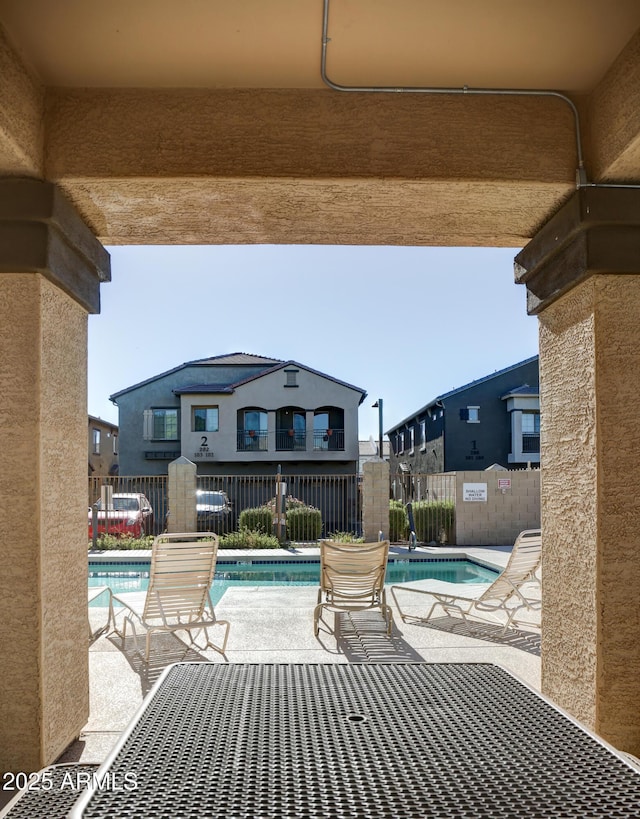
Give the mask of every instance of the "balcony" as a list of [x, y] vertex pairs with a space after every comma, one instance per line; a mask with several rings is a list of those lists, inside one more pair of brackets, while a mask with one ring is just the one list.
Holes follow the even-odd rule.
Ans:
[[306, 432], [290, 429], [276, 430], [276, 451], [306, 451]]
[[522, 453], [540, 453], [540, 437], [539, 433], [523, 433], [522, 438]]
[[315, 429], [313, 436], [313, 451], [344, 451], [345, 445], [344, 429]]
[[268, 451], [268, 432], [255, 430], [240, 430], [237, 434], [237, 451], [244, 452]]

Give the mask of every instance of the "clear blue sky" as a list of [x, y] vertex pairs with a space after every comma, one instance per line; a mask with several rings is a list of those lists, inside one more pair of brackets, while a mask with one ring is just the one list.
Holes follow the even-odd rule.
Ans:
[[378, 411], [370, 406], [383, 397], [385, 430], [442, 393], [538, 353], [537, 319], [527, 316], [525, 287], [513, 284], [513, 259], [518, 249], [290, 246], [150, 247], [111, 247], [112, 282], [101, 286], [102, 313], [89, 317], [89, 413], [117, 423], [117, 408], [108, 400], [111, 394], [187, 361], [239, 351], [297, 361], [364, 389], [368, 394], [359, 411], [359, 438], [378, 437]]

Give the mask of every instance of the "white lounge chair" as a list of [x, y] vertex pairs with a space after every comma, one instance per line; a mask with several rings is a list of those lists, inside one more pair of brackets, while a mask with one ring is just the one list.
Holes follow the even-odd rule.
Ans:
[[392, 627], [392, 609], [387, 605], [384, 584], [389, 546], [389, 540], [370, 543], [343, 543], [327, 540], [320, 542], [321, 556], [321, 572], [317, 603], [314, 612], [314, 632], [317, 637], [319, 630], [319, 619], [324, 608], [340, 611], [362, 610], [377, 607], [381, 608], [389, 635]]
[[[128, 623], [131, 628], [137, 648], [136, 621], [146, 629], [145, 660], [149, 659], [151, 635], [155, 632], [186, 631], [193, 645], [203, 650], [211, 648], [224, 655], [229, 631], [229, 623], [216, 618], [210, 595], [210, 587], [214, 577], [218, 545], [218, 536], [212, 533], [166, 533], [156, 537], [153, 543], [149, 586], [147, 592], [113, 595], [113, 601], [121, 603], [125, 608], [122, 629], [117, 629], [116, 620], [120, 613], [115, 607], [113, 613], [114, 630], [124, 641]], [[207, 629], [216, 625], [225, 626], [224, 637], [221, 647], [210, 641]], [[199, 646], [193, 632], [197, 634], [203, 632], [205, 636], [205, 646]]]
[[[391, 592], [404, 622], [419, 621], [428, 621], [439, 609], [450, 615], [460, 615], [464, 620], [468, 617], [487, 619], [486, 614], [500, 615], [491, 621], [502, 623], [504, 631], [513, 626], [523, 625], [536, 626], [533, 622], [519, 620], [519, 614], [523, 611], [535, 612], [540, 610], [541, 604], [540, 596], [527, 597], [523, 587], [530, 582], [540, 584], [537, 575], [541, 560], [541, 530], [524, 530], [518, 535], [507, 564], [499, 576], [490, 584], [470, 584], [466, 586], [431, 580], [420, 581], [411, 585], [392, 585]], [[399, 596], [406, 593], [425, 596], [431, 604], [426, 616], [406, 612], [407, 603], [405, 598], [405, 611], [400, 607]], [[458, 594], [463, 589], [467, 595]]]
[[108, 630], [112, 619], [112, 593], [110, 588], [106, 586], [88, 587], [88, 605], [103, 595], [108, 595], [107, 602], [107, 619], [106, 624], [94, 631], [89, 622], [89, 642], [93, 642], [100, 636]]

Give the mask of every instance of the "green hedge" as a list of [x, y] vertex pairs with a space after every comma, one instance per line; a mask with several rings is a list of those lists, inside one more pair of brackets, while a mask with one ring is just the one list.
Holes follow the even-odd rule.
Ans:
[[231, 532], [220, 536], [219, 545], [220, 549], [270, 549], [279, 548], [280, 544], [278, 540], [274, 535], [241, 527], [240, 531]]
[[412, 504], [416, 534], [418, 542], [429, 543], [433, 541], [438, 543], [451, 542], [453, 538], [455, 522], [455, 505], [453, 501], [419, 501]]
[[246, 508], [240, 513], [239, 520], [239, 530], [260, 531], [266, 534], [271, 534], [273, 527], [273, 520], [272, 511], [268, 507]]
[[327, 534], [327, 539], [339, 543], [364, 543], [364, 537], [358, 536], [351, 532], [338, 531]]
[[408, 518], [405, 506], [399, 501], [391, 500], [389, 508], [389, 538], [391, 542], [396, 542], [406, 540], [408, 536]]
[[286, 513], [286, 526], [287, 538], [291, 541], [314, 541], [320, 538], [322, 530], [322, 519], [320, 510], [313, 507], [305, 506], [297, 506], [289, 509]]
[[[151, 549], [154, 538], [152, 535], [137, 538], [127, 535], [121, 536], [117, 536], [109, 534], [102, 534], [98, 536], [96, 543], [96, 549], [101, 551], [108, 550], [132, 550]], [[93, 547], [92, 541], [89, 541], [88, 547], [90, 551]]]

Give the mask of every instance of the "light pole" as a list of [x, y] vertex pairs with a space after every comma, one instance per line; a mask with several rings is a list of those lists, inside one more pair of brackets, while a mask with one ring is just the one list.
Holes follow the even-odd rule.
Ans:
[[379, 398], [372, 406], [372, 408], [378, 408], [379, 426], [379, 457], [383, 460], [383, 399]]

